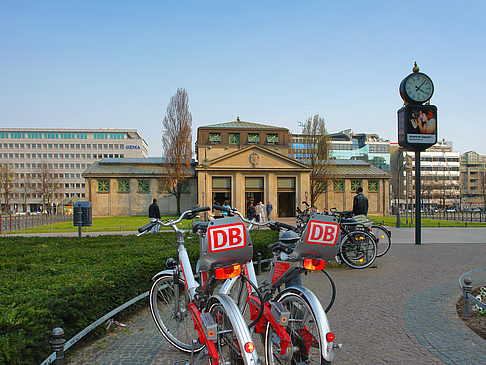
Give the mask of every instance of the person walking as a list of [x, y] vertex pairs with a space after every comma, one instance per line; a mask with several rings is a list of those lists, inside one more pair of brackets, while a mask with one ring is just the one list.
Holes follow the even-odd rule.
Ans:
[[[155, 199], [153, 199], [153, 203], [150, 205], [148, 210], [149, 214], [149, 218], [153, 218], [160, 219], [161, 217], [159, 208], [157, 204], [157, 200]], [[152, 228], [151, 233], [153, 233], [157, 232], [157, 225], [156, 225]]]
[[368, 201], [367, 197], [363, 194], [363, 188], [359, 186], [356, 190], [356, 194], [353, 200], [353, 211], [352, 209], [353, 216], [362, 215], [366, 217], [368, 210]]
[[266, 205], [266, 210], [267, 218], [270, 222], [271, 218], [271, 214], [273, 209], [273, 207], [269, 200]]
[[261, 201], [257, 204], [256, 211], [257, 209], [257, 214], [259, 218], [259, 222], [265, 222], [265, 207]]

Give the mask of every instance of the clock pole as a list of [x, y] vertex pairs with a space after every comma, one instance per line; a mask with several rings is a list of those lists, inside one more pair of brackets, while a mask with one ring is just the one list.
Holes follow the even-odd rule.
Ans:
[[414, 71], [401, 81], [399, 88], [400, 95], [404, 101], [404, 106], [398, 110], [398, 141], [400, 146], [410, 151], [415, 151], [415, 244], [421, 244], [421, 169], [420, 152], [434, 145], [437, 141], [437, 107], [428, 103], [434, 92], [434, 86], [432, 80], [425, 74], [419, 72], [419, 69], [415, 61], [412, 71]]

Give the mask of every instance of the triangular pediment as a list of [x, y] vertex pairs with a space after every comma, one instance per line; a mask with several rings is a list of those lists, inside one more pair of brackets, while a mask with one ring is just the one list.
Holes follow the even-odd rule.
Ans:
[[209, 169], [220, 168], [233, 170], [246, 169], [258, 169], [271, 170], [276, 169], [280, 170], [285, 169], [291, 169], [308, 170], [309, 168], [305, 165], [297, 161], [279, 153], [263, 147], [256, 145], [254, 146], [249, 146], [244, 148], [221, 156], [210, 161]]

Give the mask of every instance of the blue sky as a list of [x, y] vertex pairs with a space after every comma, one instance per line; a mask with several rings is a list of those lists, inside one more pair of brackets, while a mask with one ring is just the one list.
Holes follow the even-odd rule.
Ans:
[[434, 80], [435, 94], [430, 102], [438, 107], [438, 138], [453, 141], [456, 152], [473, 150], [486, 155], [483, 103], [485, 95], [486, 2], [478, 0], [464, 2], [446, 1], [257, 1], [232, 2], [226, 1], [12, 1], [0, 0], [0, 127], [51, 128], [137, 128], [149, 145], [149, 156], [161, 155], [162, 120], [171, 97], [180, 86], [188, 91], [194, 134], [199, 126], [235, 120], [237, 116], [246, 121], [286, 127], [293, 132], [301, 132], [297, 123], [315, 114], [323, 116], [330, 133], [350, 128], [356, 132], [375, 133], [393, 142], [397, 141], [397, 111], [403, 104], [398, 92], [399, 82], [411, 72], [414, 60]]

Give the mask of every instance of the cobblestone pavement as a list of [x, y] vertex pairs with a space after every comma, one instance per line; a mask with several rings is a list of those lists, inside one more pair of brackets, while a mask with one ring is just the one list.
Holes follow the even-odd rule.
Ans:
[[[414, 245], [414, 229], [393, 229], [393, 246], [384, 257], [377, 259], [372, 267], [361, 270], [345, 268], [335, 268], [329, 270], [336, 283], [337, 291], [336, 302], [328, 315], [331, 327], [336, 336], [336, 343], [343, 343], [343, 348], [335, 352], [335, 364], [486, 364], [486, 342], [466, 327], [455, 315], [455, 303], [461, 295], [457, 279], [464, 273], [475, 268], [486, 267], [486, 238], [484, 229], [457, 229], [451, 228], [423, 229], [423, 245]], [[171, 348], [156, 330], [148, 311], [144, 310], [129, 323], [126, 331], [118, 331], [75, 354], [67, 364], [171, 364], [186, 357], [180, 352]], [[304, 284], [316, 293], [325, 307], [330, 294], [330, 288], [323, 273], [312, 273], [303, 278]], [[486, 276], [475, 280], [486, 280]]]

